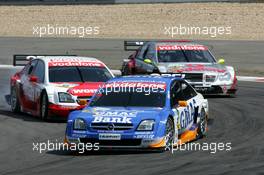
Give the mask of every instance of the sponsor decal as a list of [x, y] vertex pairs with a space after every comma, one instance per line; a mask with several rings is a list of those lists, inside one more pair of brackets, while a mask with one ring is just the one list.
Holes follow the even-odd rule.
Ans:
[[81, 138], [85, 138], [86, 136], [85, 132], [84, 134], [77, 134], [73, 133], [72, 136], [73, 137]]
[[73, 130], [73, 133], [84, 134], [87, 132], [85, 131], [77, 130]]
[[[76, 57], [63, 57], [65, 58], [61, 57], [55, 57], [51, 59], [50, 58], [50, 62], [84, 62], [89, 60], [85, 59], [84, 59]], [[98, 62], [100, 61], [88, 61], [90, 62]]]
[[108, 83], [104, 86], [107, 88], [110, 88], [114, 87], [112, 88], [120, 87], [124, 88], [129, 87], [138, 87], [147, 88], [151, 88], [166, 89], [166, 83], [162, 83], [148, 82], [110, 82], [112, 83]]
[[97, 89], [71, 89], [71, 93], [74, 94], [83, 94], [86, 93], [84, 94], [88, 93], [88, 94], [92, 93], [96, 93]]
[[94, 117], [94, 118], [92, 122], [95, 123], [132, 123], [132, 118], [128, 117], [105, 117], [98, 116]]
[[110, 117], [108, 116], [112, 117], [116, 116], [121, 117], [136, 117], [137, 113], [136, 111], [129, 112], [123, 111], [95, 111], [94, 114], [96, 116], [106, 116]]
[[99, 136], [99, 140], [121, 140], [121, 135], [119, 134], [105, 133], [100, 133]]
[[51, 61], [48, 63], [49, 67], [60, 66], [66, 67], [67, 66], [78, 66], [93, 67], [104, 67], [104, 65], [102, 63], [98, 62], [94, 62], [80, 61], [76, 62], [78, 61], [61, 62], [55, 62]]
[[187, 128], [187, 126], [191, 124], [193, 121], [195, 113], [195, 106], [196, 102], [194, 99], [193, 102], [192, 102], [185, 108], [180, 112], [180, 128], [183, 129]]
[[200, 45], [164, 45], [162, 46], [157, 46], [157, 50], [208, 50], [208, 48], [204, 46]]
[[154, 132], [152, 131], [143, 131], [137, 132], [137, 131], [133, 134], [138, 135], [145, 135], [154, 134]]
[[154, 134], [141, 134], [139, 135], [134, 135], [134, 138], [137, 139], [153, 139], [154, 138]]
[[160, 74], [156, 73], [152, 73], [154, 74], [150, 74], [154, 76], [167, 77], [172, 77], [185, 78], [185, 74], [179, 73], [162, 73]]

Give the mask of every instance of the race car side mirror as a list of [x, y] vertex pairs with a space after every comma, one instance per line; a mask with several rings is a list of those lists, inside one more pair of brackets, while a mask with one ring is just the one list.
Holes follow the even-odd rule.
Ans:
[[225, 60], [222, 58], [218, 60], [218, 64], [225, 64]]
[[144, 59], [144, 62], [148, 64], [152, 64], [152, 61], [149, 59]]
[[180, 101], [182, 100], [178, 101], [178, 106], [181, 107], [187, 107], [188, 103], [187, 105], [187, 101]]
[[38, 80], [39, 79], [35, 76], [30, 76], [29, 81], [32, 82], [37, 82]]

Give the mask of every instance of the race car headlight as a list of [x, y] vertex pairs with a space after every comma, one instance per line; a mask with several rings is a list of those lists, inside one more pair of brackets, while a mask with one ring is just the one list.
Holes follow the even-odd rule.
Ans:
[[162, 73], [166, 73], [167, 71], [166, 67], [164, 66], [158, 66], [159, 72]]
[[76, 130], [85, 130], [86, 128], [86, 124], [84, 120], [80, 118], [78, 118], [74, 120], [74, 125], [73, 129]]
[[138, 131], [152, 131], [154, 127], [155, 121], [153, 120], [145, 120], [141, 121], [141, 122], [137, 128]]
[[58, 94], [59, 98], [59, 102], [66, 103], [74, 103], [75, 102], [71, 95], [68, 93], [63, 92], [59, 92]]
[[229, 72], [225, 72], [227, 73], [221, 74], [219, 76], [219, 80], [222, 81], [227, 81], [231, 80], [231, 76]]

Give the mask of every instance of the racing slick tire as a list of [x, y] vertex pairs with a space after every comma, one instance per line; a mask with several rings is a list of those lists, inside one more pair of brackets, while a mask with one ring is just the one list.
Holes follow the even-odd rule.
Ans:
[[48, 103], [49, 105], [47, 93], [44, 91], [43, 90], [40, 100], [40, 118], [44, 120], [47, 120], [48, 116]]
[[203, 138], [206, 134], [207, 130], [207, 122], [208, 122], [205, 110], [204, 109], [204, 108], [201, 109], [200, 120], [198, 124], [197, 137], [197, 139]]
[[14, 112], [18, 113], [21, 112], [20, 104], [19, 99], [17, 96], [17, 92], [15, 87], [12, 87], [11, 90], [10, 101], [11, 107], [11, 111]]
[[165, 151], [168, 150], [170, 150], [171, 147], [174, 142], [174, 133], [175, 135], [174, 131], [175, 133], [174, 127], [174, 123], [171, 117], [169, 117], [166, 123], [165, 134]]

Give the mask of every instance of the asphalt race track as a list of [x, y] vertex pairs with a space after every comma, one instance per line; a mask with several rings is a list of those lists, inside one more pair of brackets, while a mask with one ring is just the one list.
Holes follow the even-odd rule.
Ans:
[[209, 132], [208, 136], [197, 142], [216, 143], [224, 143], [231, 142], [233, 148], [229, 151], [218, 151], [214, 154], [209, 151], [177, 151], [172, 154], [168, 152], [163, 153], [135, 152], [88, 152], [82, 155], [78, 155], [64, 151], [49, 151], [42, 153], [33, 150], [33, 142], [46, 142], [49, 140], [56, 142], [62, 141], [65, 128], [65, 123], [55, 121], [47, 123], [25, 114], [17, 115], [4, 110], [0, 110], [0, 155], [0, 164], [1, 174], [70, 174], [74, 173], [89, 174], [151, 174], [155, 175], [164, 174], [185, 173], [190, 174], [194, 173], [199, 174], [250, 174], [253, 172], [260, 172], [264, 173], [264, 127], [263, 129], [264, 122], [263, 113], [264, 85], [261, 83], [246, 83], [240, 83], [240, 89], [236, 98], [218, 98], [220, 97], [209, 98], [210, 106], [210, 115], [213, 119], [210, 120]]
[[9, 84], [9, 77], [14, 71], [7, 69], [0, 69], [0, 90], [1, 94], [0, 109], [0, 174], [90, 174], [118, 174], [122, 175], [137, 174], [149, 174], [153, 175], [168, 174], [251, 174], [264, 173], [264, 116], [263, 118], [264, 110], [263, 104], [264, 100], [264, 83], [243, 82], [239, 82], [239, 90], [236, 98], [214, 97], [209, 97], [210, 116], [209, 129], [207, 137], [195, 142], [200, 144], [207, 143], [212, 145], [214, 143], [231, 143], [232, 150], [228, 151], [225, 150], [209, 153], [214, 151], [196, 151], [186, 150], [176, 151], [172, 154], [171, 152], [160, 153], [146, 152], [117, 151], [97, 152], [87, 152], [84, 154], [78, 154], [66, 151], [45, 151], [41, 153], [33, 149], [33, 143], [47, 143], [48, 140], [55, 142], [62, 142], [64, 137], [65, 123], [57, 120], [49, 122], [44, 122], [37, 118], [32, 117], [26, 114], [14, 114], [10, 112], [2, 97], [8, 93]]
[[[12, 64], [12, 58], [14, 54], [62, 54], [62, 55], [69, 54], [95, 57], [101, 60], [113, 69], [120, 69], [124, 58], [128, 58], [129, 52], [125, 52], [123, 46], [124, 40], [118, 39], [98, 39], [76, 38], [40, 38], [36, 37], [30, 38], [8, 37], [0, 37], [0, 64]], [[263, 57], [264, 53], [264, 41], [225, 41], [227, 40], [217, 41], [210, 40], [206, 41], [197, 41], [208, 46], [217, 59], [224, 58], [226, 62], [226, 64], [234, 66], [237, 70], [239, 75], [264, 75], [264, 71], [263, 67], [264, 61]]]

